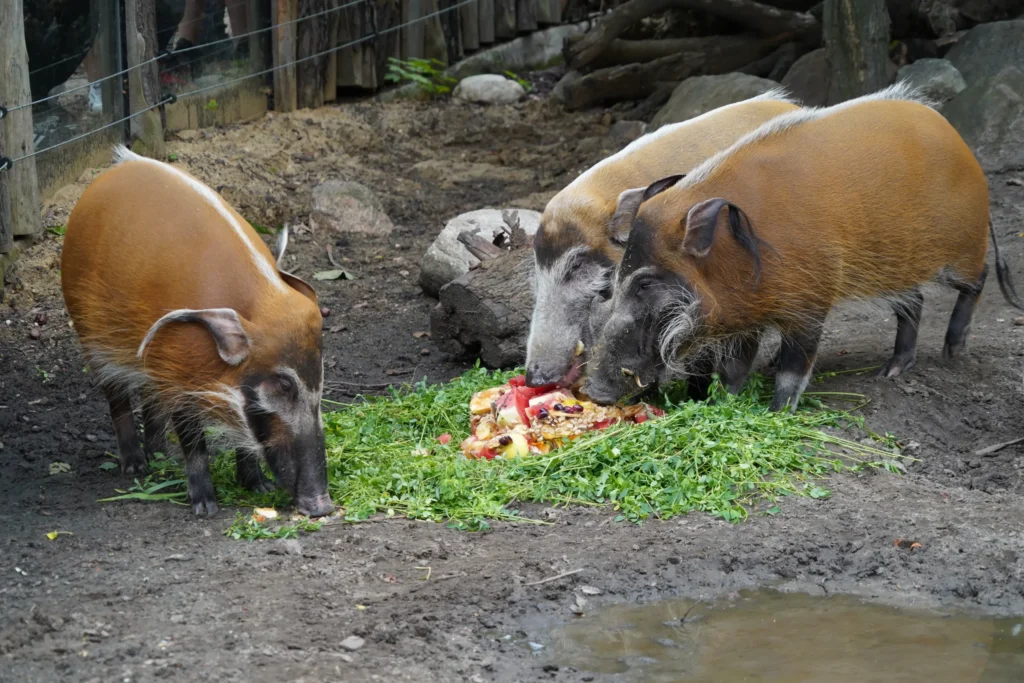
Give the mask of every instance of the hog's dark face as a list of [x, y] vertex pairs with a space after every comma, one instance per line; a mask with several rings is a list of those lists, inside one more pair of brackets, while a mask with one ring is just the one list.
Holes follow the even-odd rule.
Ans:
[[604, 253], [571, 241], [576, 231], [563, 231], [560, 239], [547, 237], [542, 226], [535, 239], [534, 307], [527, 344], [526, 381], [529, 386], [556, 384], [572, 386], [584, 372], [591, 343], [590, 306], [595, 296], [610, 294], [613, 265]]
[[328, 493], [324, 434], [321, 407], [323, 372], [321, 351], [318, 346], [314, 351], [303, 352], [296, 350], [281, 358], [281, 362], [269, 370], [248, 375], [243, 381], [244, 411], [250, 429], [262, 448], [265, 459], [279, 484], [291, 493], [299, 513], [315, 517], [329, 514], [335, 509]]
[[618, 269], [612, 296], [608, 299], [594, 299], [590, 315], [594, 341], [583, 392], [600, 403], [611, 403], [632, 399], [654, 387], [667, 376], [667, 368], [662, 356], [668, 344], [674, 349], [686, 344], [696, 333], [698, 314], [697, 298], [684, 277], [657, 265], [652, 249], [654, 242], [650, 229], [639, 219], [634, 227], [621, 264]]

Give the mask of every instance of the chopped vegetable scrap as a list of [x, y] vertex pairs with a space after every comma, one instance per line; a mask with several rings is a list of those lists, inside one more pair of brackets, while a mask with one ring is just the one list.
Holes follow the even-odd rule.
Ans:
[[520, 375], [501, 386], [481, 391], [473, 395], [470, 402], [471, 434], [460, 445], [466, 457], [492, 459], [497, 456], [518, 457], [534, 454], [544, 454], [588, 432], [603, 429], [620, 422], [640, 423], [665, 414], [659, 408], [643, 403], [625, 407], [596, 405], [585, 397], [554, 385], [536, 388], [525, 386], [525, 376]]

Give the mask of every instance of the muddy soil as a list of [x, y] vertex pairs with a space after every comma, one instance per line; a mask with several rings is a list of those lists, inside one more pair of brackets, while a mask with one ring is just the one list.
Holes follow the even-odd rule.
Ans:
[[[902, 476], [876, 471], [833, 477], [827, 500], [786, 499], [779, 514], [733, 525], [699, 514], [637, 526], [614, 522], [611, 509], [530, 509], [545, 525], [497, 525], [487, 533], [459, 532], [443, 525], [397, 520], [335, 525], [296, 541], [236, 542], [221, 535], [235, 515], [227, 509], [212, 521], [196, 521], [185, 506], [96, 502], [124, 481], [98, 466], [116, 449], [104, 402], [90, 383], [59, 295], [60, 236], [49, 233], [16, 264], [0, 309], [0, 681], [456, 681], [595, 680], [594, 675], [551, 665], [550, 628], [573, 618], [574, 589], [584, 584], [602, 589], [587, 605], [677, 597], [704, 598], [762, 584], [818, 594], [851, 593], [894, 604], [942, 606], [1001, 616], [1024, 615], [1024, 445], [1010, 446], [984, 457], [973, 450], [1022, 435], [1024, 331], [992, 282], [978, 310], [965, 357], [949, 362], [941, 360], [942, 337], [954, 297], [944, 292], [927, 300], [916, 369], [894, 382], [852, 373], [825, 378], [815, 390], [861, 392], [873, 400], [862, 412], [870, 429], [898, 434], [916, 459]], [[444, 221], [464, 211], [490, 206], [541, 209], [548, 198], [584, 168], [625, 144], [611, 137], [609, 114], [565, 115], [541, 98], [518, 107], [470, 108], [449, 104], [361, 103], [266, 117], [254, 123], [193, 134], [169, 143], [177, 163], [214, 187], [253, 223], [297, 227], [288, 267], [306, 278], [329, 267], [327, 243], [358, 280], [313, 283], [331, 313], [324, 323], [330, 397], [339, 401], [383, 383], [416, 379], [445, 380], [465, 369], [413, 334], [427, 329], [431, 301], [417, 287], [419, 258]], [[355, 180], [374, 188], [397, 228], [389, 238], [331, 236], [307, 229], [311, 187], [328, 177]], [[887, 311], [850, 309], [833, 314], [818, 367], [823, 373], [882, 364], [891, 349], [896, 322]], [[1024, 187], [991, 177], [995, 225], [1018, 282], [1024, 284]], [[93, 171], [48, 206], [47, 225], [62, 225]], [[893, 546], [898, 537], [923, 545], [912, 552]], [[70, 474], [48, 474], [54, 461], [70, 463]], [[528, 584], [572, 570], [581, 572], [536, 585]], [[356, 650], [342, 644], [351, 635], [363, 639]], [[45, 534], [54, 530], [73, 532], [51, 542]], [[528, 641], [549, 645], [536, 654]]]

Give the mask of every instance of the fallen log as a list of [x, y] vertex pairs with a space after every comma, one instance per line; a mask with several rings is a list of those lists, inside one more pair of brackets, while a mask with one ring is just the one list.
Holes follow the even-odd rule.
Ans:
[[440, 301], [430, 314], [431, 339], [441, 350], [459, 359], [479, 359], [484, 366], [494, 369], [513, 367], [524, 363], [526, 343], [533, 303], [531, 281], [535, 261], [529, 238], [519, 225], [518, 216], [509, 211], [503, 215], [508, 230], [497, 245], [468, 231], [461, 233], [458, 238], [482, 263], [441, 288], [438, 295]]
[[752, 0], [629, 0], [601, 19], [594, 28], [578, 38], [568, 40], [565, 50], [565, 60], [570, 69], [579, 69], [590, 66], [625, 32], [647, 17], [671, 9], [701, 10], [736, 23], [755, 33], [768, 36], [790, 33], [797, 39], [816, 45], [820, 43], [821, 29], [820, 22], [810, 13], [781, 9]]
[[575, 110], [616, 101], [645, 99], [655, 93], [661, 84], [700, 75], [716, 75], [735, 71], [772, 53], [782, 44], [791, 41], [792, 34], [769, 38], [760, 38], [747, 35], [718, 37], [707, 42], [704, 50], [678, 53], [643, 63], [637, 63], [600, 69], [581, 76], [578, 72], [568, 72], [553, 92], [567, 110]]

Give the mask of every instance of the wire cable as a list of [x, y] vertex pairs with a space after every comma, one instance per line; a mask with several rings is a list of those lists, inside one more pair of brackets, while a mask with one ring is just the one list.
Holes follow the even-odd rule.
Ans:
[[312, 55], [241, 77], [188, 91], [177, 95], [170, 95], [157, 103], [90, 131], [61, 142], [14, 159], [0, 156], [0, 171], [8, 170], [13, 164], [63, 146], [113, 127], [163, 105], [173, 103], [179, 99], [235, 84], [253, 78], [260, 77], [278, 70], [319, 58], [347, 48], [352, 47], [452, 11], [460, 7], [480, 1], [478, 0], [463, 0], [451, 6], [395, 26], [375, 32], [363, 37]]

